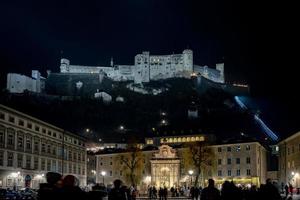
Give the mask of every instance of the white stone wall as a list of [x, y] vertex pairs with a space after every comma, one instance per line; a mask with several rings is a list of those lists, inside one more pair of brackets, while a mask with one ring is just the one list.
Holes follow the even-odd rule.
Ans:
[[7, 76], [7, 90], [11, 93], [22, 93], [26, 90], [33, 92], [37, 92], [37, 89], [36, 80], [33, 79], [24, 75], [12, 73], [8, 73]]
[[194, 66], [193, 59], [193, 50], [185, 49], [182, 54], [160, 55], [150, 55], [150, 53], [146, 51], [141, 54], [138, 54], [135, 56], [134, 65], [118, 65], [109, 67], [101, 66], [92, 66], [70, 65], [70, 61], [67, 59], [61, 59], [61, 65], [60, 67], [61, 73], [98, 73], [102, 72], [106, 73], [108, 77], [116, 81], [134, 80], [135, 83], [149, 82], [151, 80], [156, 80], [169, 78], [176, 77], [184, 77], [189, 78], [193, 72], [199, 73], [203, 76], [215, 82], [224, 83], [225, 80], [224, 75], [224, 63], [218, 64], [216, 65], [217, 69], [211, 69], [206, 66], [202, 67], [198, 66]]

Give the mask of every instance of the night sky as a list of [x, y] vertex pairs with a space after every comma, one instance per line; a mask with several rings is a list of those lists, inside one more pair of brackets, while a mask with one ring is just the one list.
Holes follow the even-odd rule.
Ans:
[[116, 64], [133, 64], [135, 54], [147, 50], [154, 54], [180, 53], [184, 48], [191, 48], [194, 52], [194, 64], [214, 66], [216, 62], [224, 61], [227, 81], [246, 83], [250, 84], [252, 96], [259, 99], [266, 116], [272, 116], [274, 126], [281, 126], [276, 122], [281, 122], [287, 127], [291, 127], [295, 130], [300, 129], [296, 115], [300, 111], [296, 96], [299, 91], [298, 75], [296, 71], [298, 62], [294, 62], [295, 57], [291, 49], [295, 46], [293, 24], [293, 12], [289, 12], [282, 4], [270, 3], [236, 1], [196, 0], [192, 1], [184, 0], [111, 0], [104, 1], [88, 0], [83, 1], [75, 0], [35, 0], [20, 1], [0, 1], [0, 72], [1, 88], [5, 87], [5, 78], [7, 72], [30, 74], [31, 69], [38, 69], [45, 75], [46, 70], [50, 69], [54, 72], [59, 72], [59, 61], [61, 57], [69, 58], [73, 64], [97, 65], [108, 65], [112, 56]]

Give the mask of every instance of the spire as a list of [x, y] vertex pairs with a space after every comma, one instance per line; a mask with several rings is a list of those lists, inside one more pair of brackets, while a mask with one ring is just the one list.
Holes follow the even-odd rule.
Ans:
[[111, 59], [110, 64], [112, 68], [114, 66], [113, 61], [113, 57], [111, 57]]

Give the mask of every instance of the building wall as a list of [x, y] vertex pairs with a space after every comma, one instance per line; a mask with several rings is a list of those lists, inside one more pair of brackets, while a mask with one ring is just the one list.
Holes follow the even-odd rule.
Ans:
[[300, 187], [300, 136], [300, 132], [298, 132], [283, 141], [282, 141], [278, 144], [279, 148], [279, 181], [284, 184], [290, 183], [291, 184], [295, 187]]
[[[215, 155], [215, 162], [216, 169], [209, 170], [208, 177], [216, 180], [216, 184], [219, 186], [226, 180], [233, 180], [237, 184], [248, 186], [252, 184], [258, 186], [262, 183], [265, 183], [267, 177], [266, 158], [266, 151], [263, 146], [256, 142], [252, 142], [248, 143], [241, 143], [221, 145], [215, 145], [211, 146]], [[102, 154], [96, 155], [97, 159], [97, 165], [96, 169], [97, 173], [97, 182], [102, 182], [103, 178], [101, 175], [101, 171], [106, 171], [105, 184], [112, 184], [113, 180], [118, 179], [124, 180], [124, 176], [120, 175], [121, 166], [116, 163], [119, 162], [120, 153], [112, 153], [108, 154]], [[186, 169], [184, 164], [183, 149], [176, 149], [180, 160], [180, 182], [186, 184], [190, 177], [188, 177], [188, 169]], [[145, 161], [145, 169], [143, 175], [143, 180], [148, 176], [151, 176], [151, 170], [150, 161], [155, 151], [144, 151]], [[227, 159], [231, 159], [231, 164], [229, 164]], [[231, 169], [231, 175], [227, 173]], [[237, 159], [240, 159], [239, 164], [237, 163]], [[149, 142], [149, 138], [145, 140]], [[231, 151], [227, 150], [231, 147]], [[143, 183], [140, 185], [144, 185], [144, 181]]]
[[7, 90], [11, 93], [22, 93], [26, 90], [33, 92], [37, 92], [37, 85], [36, 80], [33, 79], [24, 75], [12, 73], [8, 73], [7, 76]]
[[255, 141], [251, 143], [243, 143], [220, 145], [215, 145], [213, 146], [216, 158], [216, 163], [217, 169], [213, 173], [212, 177], [216, 180], [216, 182], [219, 186], [226, 180], [233, 180], [237, 184], [241, 184], [245, 185], [250, 184], [260, 185], [261, 183], [265, 183], [267, 170], [266, 165], [266, 152], [265, 148]]
[[[42, 175], [50, 171], [61, 173], [64, 175], [71, 174], [76, 176], [79, 180], [81, 186], [86, 185], [86, 153], [84, 140], [80, 137], [47, 123], [2, 105], [0, 105], [0, 186], [4, 187], [12, 187], [15, 181], [18, 183], [19, 187], [24, 187], [24, 179], [27, 174], [32, 178], [31, 187], [37, 188], [39, 182], [43, 182], [45, 181]], [[62, 154], [64, 148], [64, 158]], [[19, 173], [17, 177], [12, 177]], [[65, 171], [61, 171], [63, 167]]]

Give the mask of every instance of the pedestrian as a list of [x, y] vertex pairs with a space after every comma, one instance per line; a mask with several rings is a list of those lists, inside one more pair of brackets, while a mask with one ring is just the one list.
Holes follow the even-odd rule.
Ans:
[[108, 200], [125, 200], [127, 199], [126, 194], [121, 188], [122, 182], [121, 180], [117, 179], [113, 182], [114, 186], [114, 189], [113, 187], [109, 193], [108, 198]]
[[46, 179], [47, 183], [44, 183], [40, 184], [40, 187], [38, 191], [37, 199], [40, 200], [51, 200], [56, 199], [60, 196], [60, 192], [62, 175], [58, 173], [54, 172], [48, 172], [46, 175]]
[[217, 188], [216, 189], [214, 185], [214, 181], [213, 179], [209, 179], [208, 182], [208, 187], [207, 187], [202, 190], [201, 197], [200, 199], [203, 200], [219, 200], [221, 199], [219, 190]]

